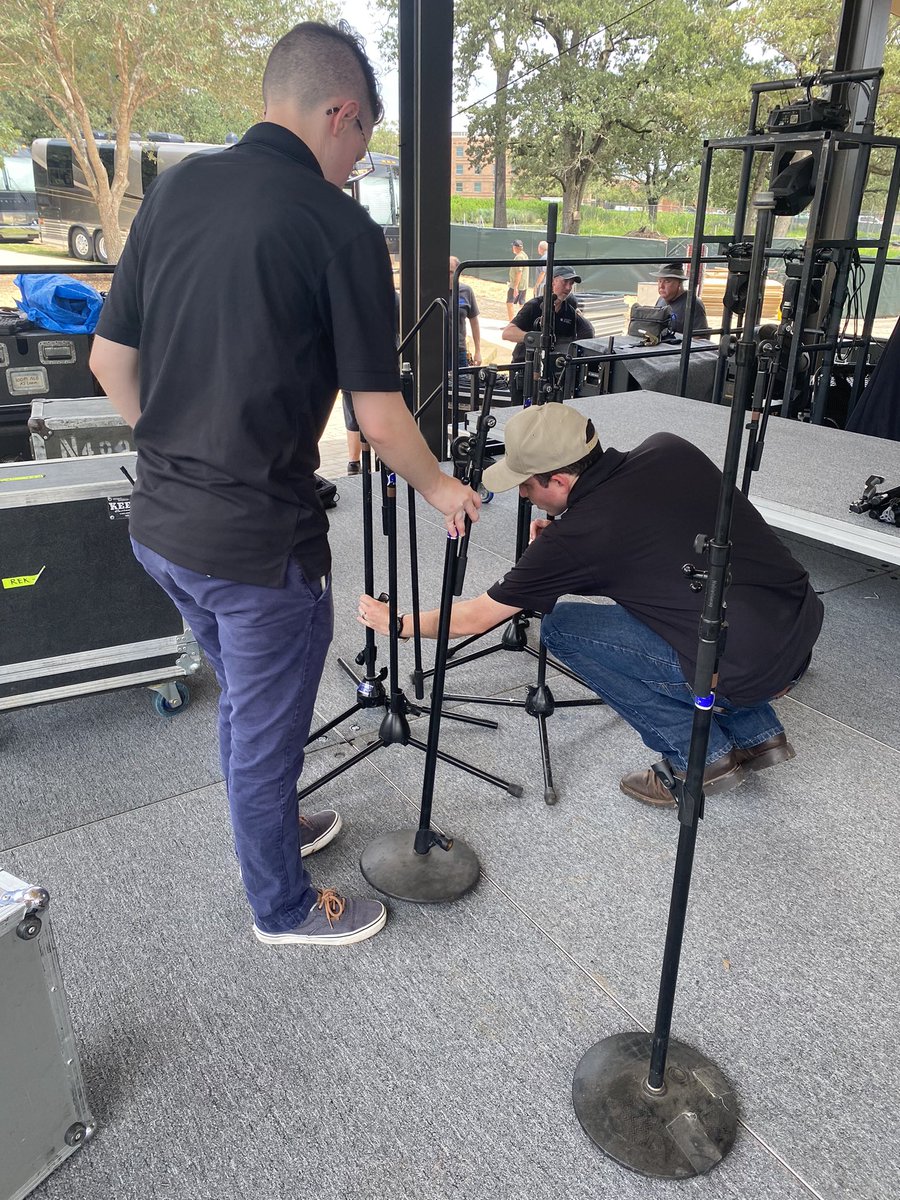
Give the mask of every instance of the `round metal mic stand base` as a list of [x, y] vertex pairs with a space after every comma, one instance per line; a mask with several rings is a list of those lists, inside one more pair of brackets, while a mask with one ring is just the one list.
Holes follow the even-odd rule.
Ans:
[[418, 854], [414, 848], [417, 830], [410, 828], [395, 831], [376, 838], [363, 851], [360, 861], [361, 870], [365, 879], [380, 892], [392, 898], [425, 904], [450, 902], [460, 898], [474, 887], [480, 876], [479, 859], [466, 843], [456, 839], [449, 840], [449, 850], [435, 844], [427, 854]]
[[615, 1034], [592, 1046], [580, 1060], [573, 1080], [573, 1103], [578, 1120], [592, 1141], [614, 1160], [640, 1174], [654, 1178], [681, 1179], [706, 1174], [726, 1156], [734, 1143], [738, 1118], [737, 1103], [730, 1084], [718, 1067], [690, 1046], [672, 1039], [669, 1043], [664, 1089], [657, 1094], [647, 1086], [652, 1035], [642, 1031]]

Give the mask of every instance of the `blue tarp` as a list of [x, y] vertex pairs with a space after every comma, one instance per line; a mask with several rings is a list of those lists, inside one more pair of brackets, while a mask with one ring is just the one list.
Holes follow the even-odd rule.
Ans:
[[88, 334], [94, 332], [103, 304], [103, 298], [97, 290], [88, 285], [61, 274], [41, 275], [29, 275], [19, 274], [13, 278], [22, 295], [22, 300], [16, 305], [26, 317], [42, 328], [57, 332], [73, 334]]

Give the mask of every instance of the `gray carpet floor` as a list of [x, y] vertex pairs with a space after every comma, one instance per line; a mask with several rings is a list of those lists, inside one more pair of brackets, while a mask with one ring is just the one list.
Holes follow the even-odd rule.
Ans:
[[[678, 826], [674, 812], [646, 810], [618, 791], [619, 775], [651, 759], [635, 734], [605, 708], [559, 709], [548, 724], [559, 805], [544, 805], [537, 724], [520, 709], [456, 706], [499, 723], [496, 732], [445, 722], [441, 748], [524, 787], [521, 799], [444, 764], [437, 771], [434, 822], [476, 850], [484, 873], [476, 890], [451, 906], [421, 907], [392, 901], [388, 928], [371, 942], [339, 952], [264, 948], [254, 939], [233, 854], [215, 743], [216, 684], [206, 670], [194, 681], [191, 706], [173, 718], [158, 718], [144, 690], [110, 693], [3, 714], [0, 733], [5, 798], [0, 815], [0, 866], [49, 889], [68, 997], [98, 1135], [35, 1190], [41, 1200], [311, 1199], [654, 1198], [682, 1194], [719, 1200], [890, 1200], [900, 1191], [897, 1100], [893, 1067], [900, 901], [896, 884], [900, 735], [894, 650], [900, 631], [897, 569], [792, 538], [826, 604], [826, 626], [809, 675], [778, 708], [798, 751], [795, 761], [754, 778], [738, 792], [710, 800], [700, 830], [673, 1032], [714, 1059], [734, 1083], [743, 1115], [734, 1152], [707, 1177], [672, 1186], [631, 1174], [600, 1153], [582, 1131], [571, 1105], [572, 1072], [589, 1046], [615, 1031], [652, 1027]], [[381, 749], [319, 790], [309, 804], [340, 809], [346, 830], [310, 864], [316, 883], [368, 894], [358, 858], [373, 837], [416, 824], [424, 760], [413, 748]], [[335, 655], [352, 661], [364, 638], [353, 616], [362, 578], [359, 480], [346, 480], [332, 524], [337, 634], [316, 703], [322, 722], [350, 707], [355, 691]], [[502, 573], [513, 554], [515, 501], [504, 495], [485, 508], [471, 547], [465, 593], [474, 595]], [[452, 670], [446, 686], [456, 694], [521, 697], [536, 668], [531, 656], [503, 651]], [[303, 778], [311, 783], [372, 739], [380, 714], [364, 711], [312, 745]], [[435, 520], [418, 506], [423, 604], [437, 602], [445, 541]], [[586, 695], [580, 685], [551, 672], [557, 699]], [[401, 648], [401, 680], [411, 699], [412, 648]], [[408, 605], [407, 554], [402, 553], [400, 592]], [[380, 543], [376, 586], [387, 587]]]

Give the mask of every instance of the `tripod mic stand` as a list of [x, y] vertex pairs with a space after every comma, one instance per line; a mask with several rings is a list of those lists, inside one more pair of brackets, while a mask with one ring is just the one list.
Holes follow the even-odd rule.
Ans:
[[[299, 798], [303, 799], [385, 745], [410, 745], [423, 752], [427, 751], [426, 744], [412, 737], [408, 715], [419, 716], [434, 709], [409, 702], [399, 685], [399, 669], [397, 617], [397, 553], [396, 476], [381, 463], [381, 478], [384, 532], [387, 538], [389, 603], [390, 609], [389, 668], [376, 672], [374, 632], [366, 629], [365, 648], [357, 658], [357, 664], [365, 664], [365, 675], [360, 678], [342, 658], [337, 662], [357, 685], [357, 699], [354, 704], [311, 734], [307, 741], [308, 745], [363, 708], [385, 708], [377, 739], [298, 793]], [[367, 594], [374, 594], [371, 468], [371, 450], [364, 442], [361, 448], [363, 483], [364, 582]], [[522, 796], [522, 786], [511, 783], [441, 751], [437, 751], [437, 757], [515, 796]], [[455, 713], [444, 713], [446, 718], [485, 728], [498, 729], [497, 723]], [[415, 509], [413, 488], [409, 488], [410, 495], [409, 512], [411, 543], [415, 545]], [[386, 677], [389, 685], [386, 692], [383, 681]]]
[[[529, 614], [523, 612], [515, 615], [507, 625], [498, 643], [464, 655], [458, 653], [485, 635], [478, 634], [464, 640], [447, 652], [446, 671], [500, 651], [524, 652], [538, 659], [537, 682], [528, 688], [525, 701], [481, 696], [445, 695], [446, 701], [522, 708], [538, 720], [544, 784], [544, 801], [549, 805], [556, 804], [558, 796], [553, 780], [546, 723], [557, 707], [576, 707], [584, 705], [601, 705], [605, 702], [596, 696], [583, 700], [556, 701], [546, 681], [547, 651], [542, 641], [537, 651], [528, 642]], [[543, 403], [549, 396], [558, 394], [558, 387], [550, 380], [554, 297], [552, 289], [556, 239], [558, 205], [550, 204], [548, 210], [546, 272], [540, 338], [532, 330], [525, 338], [526, 351], [523, 378], [523, 407]], [[515, 559], [519, 559], [529, 544], [532, 504], [520, 495], [518, 504]], [[562, 664], [553, 663], [556, 670], [585, 687], [584, 681]], [[465, 437], [456, 439], [454, 446], [459, 450], [467, 444]]]
[[[464, 537], [447, 537], [436, 649], [432, 706], [429, 727], [419, 825], [415, 832], [405, 828], [380, 836], [367, 846], [360, 859], [361, 872], [368, 882], [386, 895], [418, 903], [446, 902], [459, 898], [474, 887], [480, 875], [480, 865], [476, 855], [467, 844], [436, 831], [430, 826], [437, 759], [445, 757], [438, 749], [442, 711], [443, 687], [454, 595], [461, 595], [472, 520], [466, 517]], [[489, 411], [496, 371], [489, 370], [476, 436], [469, 448], [468, 464], [463, 478], [474, 490], [480, 486], [488, 430], [495, 422]], [[392, 606], [390, 626], [396, 626], [396, 615]]]

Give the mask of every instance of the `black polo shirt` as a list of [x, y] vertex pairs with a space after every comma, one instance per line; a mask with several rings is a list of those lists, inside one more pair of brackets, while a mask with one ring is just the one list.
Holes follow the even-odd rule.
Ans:
[[135, 431], [139, 471], [132, 501], [131, 531], [135, 539], [176, 563], [201, 573], [246, 583], [282, 587], [289, 556], [296, 556], [310, 579], [329, 571], [328, 523], [315, 491], [314, 473], [319, 464], [318, 447], [337, 389], [395, 392], [400, 384], [395, 346], [393, 281], [383, 232], [351, 197], [325, 180], [309, 147], [284, 127], [266, 122], [254, 126], [235, 147], [193, 155], [159, 177], [138, 210], [97, 329], [99, 336], [139, 349], [141, 410]]
[[[722, 473], [697, 447], [674, 435], [659, 432], [627, 453], [610, 448], [574, 483], [567, 510], [529, 546], [512, 569], [488, 591], [497, 603], [549, 613], [561, 595], [608, 596], [652, 629], [677, 651], [688, 683], [694, 684], [699, 627], [704, 595], [691, 591], [681, 569], [684, 563], [707, 564], [692, 548], [696, 534], [713, 532]], [[761, 702], [780, 692], [800, 673], [820, 632], [824, 608], [810, 585], [807, 571], [795, 560], [745, 496], [736, 491], [734, 501], [731, 567], [732, 581], [726, 592], [728, 629], [725, 652], [720, 662], [719, 691], [725, 699], [742, 706]]]
[[[580, 313], [571, 297], [567, 297], [561, 304], [558, 312], [554, 308], [551, 300], [551, 334], [554, 345], [565, 345], [574, 338], [589, 338], [594, 336], [593, 327]], [[512, 320], [512, 324], [526, 332], [539, 331], [542, 326], [543, 310], [544, 302], [542, 296], [529, 301], [521, 307]], [[517, 343], [514, 349], [511, 362], [524, 362], [526, 352], [524, 343]]]

